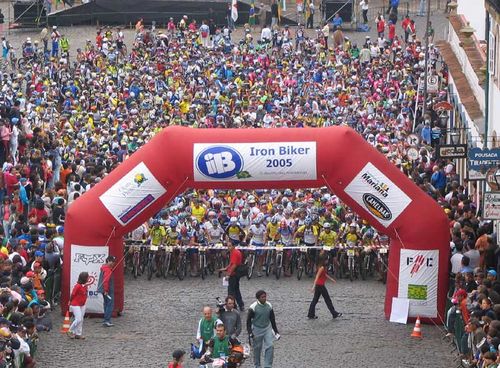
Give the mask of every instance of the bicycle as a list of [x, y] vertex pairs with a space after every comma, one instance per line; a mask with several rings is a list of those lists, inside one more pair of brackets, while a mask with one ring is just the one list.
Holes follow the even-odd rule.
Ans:
[[181, 246], [178, 246], [179, 252], [178, 261], [177, 265], [176, 272], [178, 279], [182, 281], [186, 276], [187, 274], [187, 260], [186, 251], [185, 247]]
[[[266, 249], [265, 266], [265, 273], [268, 277], [271, 272], [273, 265], [273, 249], [268, 249], [267, 251]], [[272, 241], [269, 241], [267, 244], [268, 247], [274, 247], [275, 245], [276, 244]]]
[[152, 279], [152, 276], [155, 271], [156, 267], [156, 257], [157, 253], [156, 253], [159, 249], [159, 245], [150, 245], [147, 258], [147, 264], [146, 268], [147, 272], [147, 279], [150, 280]]
[[349, 278], [351, 282], [355, 279], [353, 278], [358, 278], [358, 274], [359, 260], [358, 262], [359, 255], [356, 249], [355, 244], [351, 245], [348, 245], [347, 252], [347, 259]]
[[284, 248], [283, 250], [284, 245], [280, 243], [277, 243], [275, 247], [275, 253], [276, 253], [274, 262], [275, 268], [275, 275], [277, 280], [279, 280], [280, 279], [283, 267], [283, 258]]
[[162, 263], [163, 267], [162, 273], [165, 280], [166, 279], [167, 279], [169, 274], [172, 261], [172, 255], [174, 250], [172, 246], [165, 246], [165, 253], [164, 258]]
[[367, 280], [365, 279], [369, 276], [368, 275], [372, 274], [371, 250], [371, 248], [369, 247], [365, 247], [362, 253], [363, 255], [360, 267], [360, 272], [362, 280]]
[[379, 276], [380, 280], [384, 284], [386, 284], [387, 280], [388, 258], [388, 247], [383, 246], [378, 249], [377, 256], [377, 268], [376, 266]]
[[249, 281], [252, 277], [255, 266], [256, 256], [255, 251], [255, 247], [251, 246], [248, 247], [251, 249], [249, 249], [245, 258], [245, 263], [248, 267], [247, 278]]
[[198, 247], [199, 253], [199, 268], [201, 276], [201, 277], [204, 281], [208, 275], [209, 270], [208, 268], [206, 254], [207, 247], [201, 245]]
[[296, 265], [297, 271], [297, 280], [301, 280], [303, 274], [306, 267], [307, 259], [308, 255], [308, 251], [307, 247], [303, 246], [302, 245], [299, 249], [299, 253], [297, 257], [297, 267]]

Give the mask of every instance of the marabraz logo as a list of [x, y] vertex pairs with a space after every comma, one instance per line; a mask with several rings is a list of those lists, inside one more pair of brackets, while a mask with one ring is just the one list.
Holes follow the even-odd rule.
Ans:
[[76, 253], [73, 261], [74, 263], [78, 263], [83, 262], [86, 266], [90, 263], [104, 264], [105, 260], [106, 254], [94, 254]]

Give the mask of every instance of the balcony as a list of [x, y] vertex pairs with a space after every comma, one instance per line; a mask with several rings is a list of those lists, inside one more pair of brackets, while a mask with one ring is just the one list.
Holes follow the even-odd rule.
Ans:
[[496, 12], [500, 14], [500, 0], [485, 0], [486, 2], [491, 8], [496, 10]]

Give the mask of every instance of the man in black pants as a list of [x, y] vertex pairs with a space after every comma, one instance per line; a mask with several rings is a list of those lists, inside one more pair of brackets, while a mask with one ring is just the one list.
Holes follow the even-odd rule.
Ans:
[[244, 302], [243, 302], [240, 290], [240, 278], [237, 272], [238, 266], [242, 265], [243, 261], [243, 256], [240, 250], [236, 249], [234, 244], [230, 240], [227, 244], [230, 254], [230, 262], [228, 266], [220, 271], [225, 271], [227, 276], [229, 277], [228, 290], [228, 295], [233, 296], [236, 300], [239, 310], [242, 311], [244, 310]]

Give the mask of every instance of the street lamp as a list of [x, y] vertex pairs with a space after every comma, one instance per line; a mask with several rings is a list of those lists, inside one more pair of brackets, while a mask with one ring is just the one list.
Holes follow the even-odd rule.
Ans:
[[457, 145], [460, 144], [460, 140], [461, 136], [459, 131], [455, 129], [451, 130], [449, 132], [450, 143], [453, 145]]

